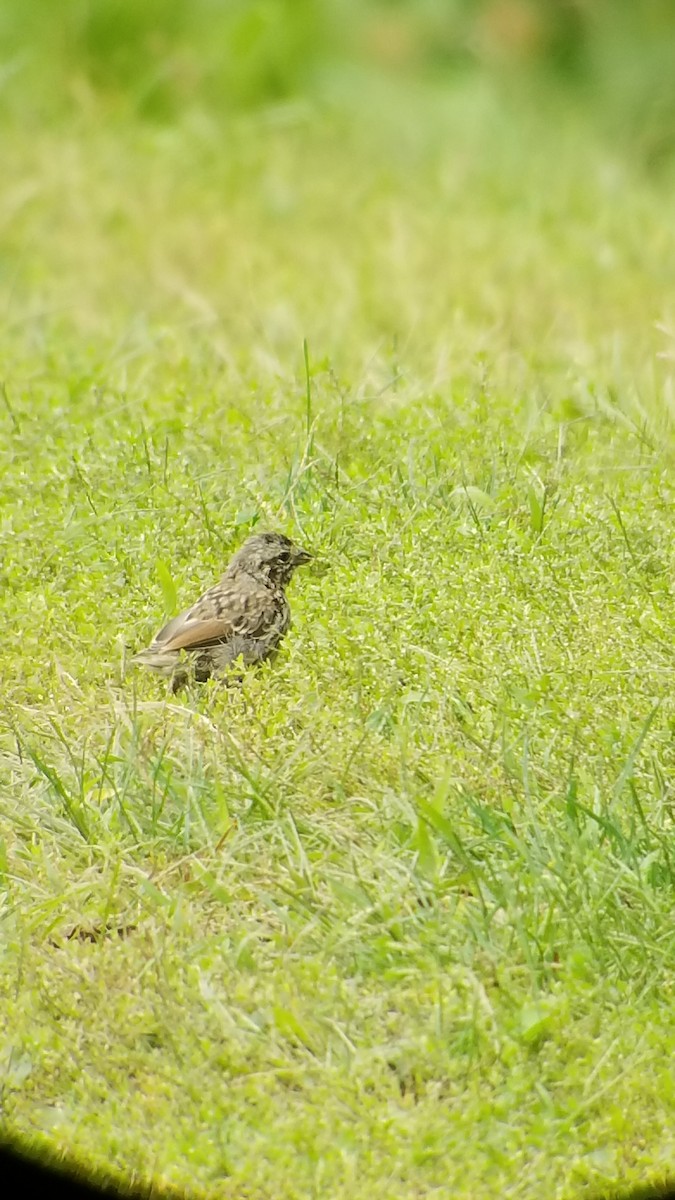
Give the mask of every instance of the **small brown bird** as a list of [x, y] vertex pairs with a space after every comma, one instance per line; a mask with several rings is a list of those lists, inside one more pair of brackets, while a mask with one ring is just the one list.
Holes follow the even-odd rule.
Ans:
[[131, 660], [171, 677], [174, 693], [191, 678], [201, 682], [225, 672], [228, 666], [241, 656], [246, 665], [269, 658], [290, 626], [290, 607], [284, 590], [296, 567], [310, 561], [313, 556], [282, 534], [269, 532], [251, 536], [237, 552], [219, 582], [206, 591], [194, 605], [169, 621], [155, 637], [150, 646]]

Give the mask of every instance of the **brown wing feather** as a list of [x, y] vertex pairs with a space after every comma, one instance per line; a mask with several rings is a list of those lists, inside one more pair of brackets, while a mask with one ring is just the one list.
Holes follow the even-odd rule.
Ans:
[[184, 625], [186, 618], [190, 615], [191, 609], [186, 609], [173, 618], [155, 635], [152, 645], [165, 644], [169, 639], [173, 635]]
[[209, 619], [188, 621], [179, 628], [166, 640], [162, 640], [161, 645], [163, 650], [174, 651], [185, 649], [206, 647], [226, 640], [233, 636], [234, 632], [231, 622], [222, 617], [214, 617]]
[[228, 641], [237, 636], [252, 638], [264, 637], [278, 618], [278, 606], [275, 598], [268, 589], [251, 582], [240, 580], [235, 588], [224, 586], [224, 580], [210, 589], [194, 605], [168, 622], [156, 636], [148, 652], [174, 653], [182, 649], [195, 650]]

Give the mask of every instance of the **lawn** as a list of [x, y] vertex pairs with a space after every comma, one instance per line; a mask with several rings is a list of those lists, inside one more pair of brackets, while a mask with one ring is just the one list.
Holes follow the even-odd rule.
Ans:
[[[504, 99], [480, 76], [447, 87], [360, 77], [314, 101], [298, 99], [226, 114], [189, 105], [169, 121], [145, 120], [83, 88], [66, 119], [4, 116], [0, 235], [3, 332], [0, 404], [0, 601], [3, 625], [0, 784], [0, 997], [3, 1130], [26, 1142], [159, 1184], [250, 1200], [590, 1196], [617, 1184], [662, 1179], [675, 1168], [673, 654], [675, 349], [673, 179], [604, 139], [579, 105]], [[277, 658], [229, 690], [212, 683], [176, 696], [129, 661], [171, 612], [194, 600], [253, 528], [280, 528], [318, 556], [290, 585], [293, 626]]]

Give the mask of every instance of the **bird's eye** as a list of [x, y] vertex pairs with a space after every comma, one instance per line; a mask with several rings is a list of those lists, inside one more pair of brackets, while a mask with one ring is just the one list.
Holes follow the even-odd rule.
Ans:
[[288, 563], [290, 560], [290, 552], [286, 550], [281, 550], [278, 555], [279, 560], [283, 563]]

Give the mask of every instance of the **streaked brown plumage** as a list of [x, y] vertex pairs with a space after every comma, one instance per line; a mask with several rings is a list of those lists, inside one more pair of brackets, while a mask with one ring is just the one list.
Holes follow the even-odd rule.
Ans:
[[174, 692], [191, 678], [202, 681], [225, 672], [227, 667], [240, 656], [246, 665], [259, 662], [270, 656], [290, 626], [290, 607], [284, 591], [296, 567], [311, 560], [312, 555], [294, 544], [284, 535], [272, 532], [252, 535], [234, 556], [219, 582], [207, 590], [193, 606], [171, 620], [156, 636], [148, 648], [132, 660], [171, 677]]

